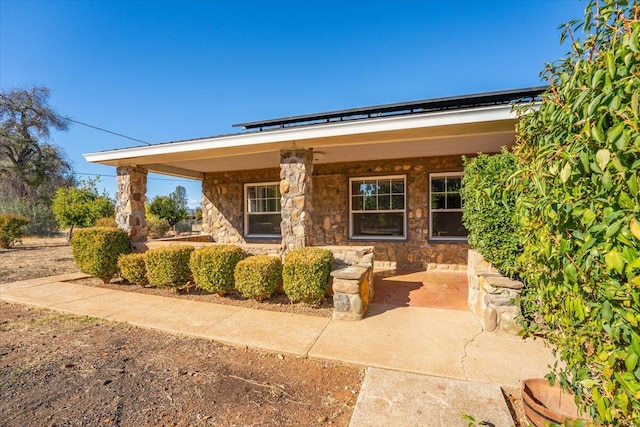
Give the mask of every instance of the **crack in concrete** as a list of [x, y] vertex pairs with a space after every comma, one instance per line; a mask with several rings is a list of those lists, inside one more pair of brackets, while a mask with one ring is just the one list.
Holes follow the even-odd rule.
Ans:
[[465, 380], [468, 381], [469, 379], [465, 366], [465, 359], [468, 355], [467, 350], [467, 346], [474, 342], [478, 336], [479, 336], [484, 333], [484, 331], [478, 319], [476, 317], [476, 323], [477, 321], [479, 328], [480, 326], [480, 331], [474, 335], [471, 339], [466, 342], [463, 348], [464, 353], [460, 360], [461, 366]]

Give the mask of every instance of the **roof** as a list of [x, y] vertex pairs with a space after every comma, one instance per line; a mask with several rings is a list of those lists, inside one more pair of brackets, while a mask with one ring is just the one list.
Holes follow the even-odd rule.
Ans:
[[510, 90], [488, 92], [475, 94], [437, 98], [422, 100], [380, 105], [295, 116], [236, 124], [232, 127], [241, 127], [246, 130], [253, 129], [263, 130], [267, 128], [280, 127], [278, 128], [314, 124], [319, 124], [336, 121], [367, 119], [392, 115], [413, 114], [447, 110], [497, 105], [536, 99], [546, 90], [547, 86], [534, 87]]
[[515, 103], [535, 101], [545, 88], [532, 88], [384, 105], [247, 123], [243, 125], [248, 131], [219, 136], [177, 141], [84, 154], [85, 159], [90, 162], [115, 166], [137, 165], [158, 173], [198, 179], [202, 179], [205, 173], [252, 169], [277, 168], [279, 164], [281, 150], [306, 149], [322, 154], [315, 164], [402, 158], [473, 154], [479, 152], [489, 153], [499, 151], [501, 146], [513, 144], [518, 114], [512, 107]]

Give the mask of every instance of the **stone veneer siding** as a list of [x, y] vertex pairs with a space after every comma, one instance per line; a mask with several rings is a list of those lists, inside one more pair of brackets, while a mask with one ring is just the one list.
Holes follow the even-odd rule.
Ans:
[[146, 240], [148, 232], [146, 223], [145, 208], [144, 204], [146, 200], [147, 169], [139, 167], [127, 167], [117, 167], [117, 189], [116, 204], [115, 208], [117, 225], [128, 233], [132, 242], [140, 242]]
[[281, 152], [280, 158], [281, 170], [280, 168], [281, 216], [282, 248], [285, 253], [293, 249], [312, 245], [312, 229], [313, 195], [312, 176], [314, 167], [312, 163], [313, 157], [312, 152], [308, 150], [288, 150]]
[[[465, 268], [469, 246], [465, 243], [449, 242], [432, 242], [428, 241], [429, 229], [429, 173], [462, 171], [463, 167], [462, 156], [436, 157], [314, 165], [312, 180], [313, 209], [310, 213], [312, 230], [311, 243], [315, 246], [374, 246], [374, 256], [376, 264], [389, 265], [411, 269], [432, 269], [437, 267]], [[348, 235], [349, 229], [349, 178], [382, 176], [387, 175], [406, 175], [407, 239], [388, 241], [364, 240], [350, 240]], [[282, 172], [277, 168], [264, 170], [253, 170], [206, 174], [203, 183], [203, 230], [219, 243], [244, 243], [244, 183], [270, 182], [279, 180]], [[251, 242], [277, 243], [279, 239], [246, 239]]]

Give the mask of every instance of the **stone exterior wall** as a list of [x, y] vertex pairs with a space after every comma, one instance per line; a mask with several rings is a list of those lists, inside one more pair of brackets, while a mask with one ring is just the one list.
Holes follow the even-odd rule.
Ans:
[[117, 187], [116, 204], [115, 208], [117, 225], [128, 233], [132, 242], [138, 242], [146, 240], [148, 232], [146, 222], [145, 210], [147, 175], [147, 170], [140, 167], [117, 167]]
[[312, 201], [313, 197], [312, 176], [314, 167], [312, 162], [313, 158], [312, 152], [308, 150], [289, 150], [281, 152], [280, 159], [281, 168], [280, 172], [281, 212], [282, 220], [281, 224], [282, 242], [282, 248], [285, 253], [293, 249], [312, 245], [312, 219], [313, 205]]
[[[315, 197], [319, 202], [314, 206], [313, 221], [314, 245], [374, 245], [376, 264], [410, 269], [465, 268], [469, 246], [464, 243], [428, 242], [429, 228], [429, 173], [461, 171], [463, 167], [461, 156], [437, 157], [316, 165], [314, 176]], [[407, 239], [392, 241], [358, 240], [349, 240], [349, 178], [384, 176], [387, 175], [405, 175], [407, 179]]]
[[[468, 245], [464, 243], [429, 242], [429, 220], [428, 191], [429, 173], [461, 171], [463, 167], [461, 156], [436, 157], [314, 165], [312, 180], [312, 196], [315, 201], [311, 211], [304, 214], [311, 217], [311, 236], [305, 235], [314, 246], [373, 246], [376, 264], [413, 269], [453, 268], [466, 269]], [[407, 179], [407, 239], [393, 241], [349, 240], [349, 178], [380, 176], [384, 175], [405, 175]], [[237, 171], [225, 173], [206, 174], [203, 183], [203, 230], [219, 243], [244, 243], [244, 183], [271, 182], [280, 180], [281, 170], [275, 168], [266, 170]], [[279, 239], [249, 240], [253, 242], [277, 243]], [[309, 172], [305, 171], [304, 180], [308, 186]]]
[[[202, 203], [203, 217], [203, 233], [209, 234], [216, 243], [245, 243], [244, 230], [244, 183], [278, 182], [280, 171], [277, 167], [273, 169], [215, 173], [206, 173], [202, 183], [203, 195]], [[263, 240], [251, 238], [251, 242], [259, 242], [274, 243], [273, 239]]]
[[522, 282], [504, 277], [475, 250], [469, 250], [467, 274], [468, 278], [468, 304], [471, 311], [475, 314], [484, 330], [491, 332], [496, 331], [518, 333], [521, 328], [516, 319], [520, 312], [519, 307], [516, 303], [517, 297], [521, 294], [523, 287]]

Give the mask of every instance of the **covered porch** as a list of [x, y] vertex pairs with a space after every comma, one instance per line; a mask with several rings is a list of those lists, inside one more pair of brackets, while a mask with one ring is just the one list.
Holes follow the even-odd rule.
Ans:
[[467, 249], [466, 234], [461, 224], [462, 205], [459, 192], [462, 175], [462, 155], [496, 152], [514, 142], [517, 115], [511, 110], [514, 102], [534, 99], [543, 87], [378, 106], [241, 124], [244, 132], [227, 135], [86, 154], [87, 161], [116, 166], [118, 183], [116, 218], [118, 225], [129, 233], [133, 242], [145, 242], [147, 238], [145, 211], [147, 172], [199, 179], [202, 185], [203, 233], [216, 243], [278, 244], [282, 253], [300, 246], [373, 246], [376, 266], [416, 270], [464, 268]]

